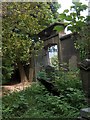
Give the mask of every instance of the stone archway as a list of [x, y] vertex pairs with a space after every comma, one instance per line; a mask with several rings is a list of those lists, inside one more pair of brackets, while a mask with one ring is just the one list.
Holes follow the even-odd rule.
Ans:
[[[61, 54], [62, 50], [61, 52], [60, 41], [59, 34], [55, 33], [54, 35], [50, 36], [46, 39], [43, 40], [44, 44], [44, 46], [42, 50], [42, 52], [41, 50], [36, 60], [36, 62], [35, 67], [36, 65], [35, 69], [36, 67], [36, 71], [40, 71], [44, 66], [45, 69], [46, 66], [50, 65], [49, 57], [49, 53], [48, 48], [52, 46], [57, 45], [58, 53], [57, 52], [58, 56], [58, 63], [62, 61], [62, 52]], [[63, 32], [62, 34], [64, 34]]]
[[58, 53], [58, 59], [60, 62], [59, 55], [59, 51], [60, 53], [59, 48], [59, 36], [57, 35], [53, 37], [52, 37], [45, 41], [44, 42], [44, 48], [43, 48], [45, 52], [46, 53], [47, 53], [45, 57], [46, 57], [44, 61], [44, 67], [47, 67], [45, 66], [50, 65], [49, 53], [48, 48], [52, 47], [53, 46], [57, 45]]
[[[40, 71], [41, 68], [45, 67], [50, 64], [49, 57], [48, 47], [55, 45], [57, 45], [58, 53], [58, 60], [59, 66], [60, 68], [60, 64], [65, 63], [67, 63], [68, 68], [70, 64], [71, 68], [73, 66], [78, 67], [76, 66], [77, 62], [77, 59], [76, 61], [77, 56], [77, 52], [74, 46], [74, 42], [76, 39], [75, 40], [76, 34], [73, 38], [73, 40], [71, 36], [75, 34], [70, 33], [72, 34], [66, 34], [65, 35], [64, 30], [62, 32], [58, 33], [56, 33], [58, 32], [54, 30], [54, 27], [58, 25], [59, 26], [63, 26], [65, 28], [64, 24], [62, 23], [55, 23], [51, 25], [39, 33], [38, 36], [40, 39], [41, 40], [44, 42], [44, 46], [42, 50], [40, 52], [36, 60], [35, 67], [36, 71]], [[72, 56], [76, 56], [75, 61], [74, 59], [70, 59], [73, 57]]]

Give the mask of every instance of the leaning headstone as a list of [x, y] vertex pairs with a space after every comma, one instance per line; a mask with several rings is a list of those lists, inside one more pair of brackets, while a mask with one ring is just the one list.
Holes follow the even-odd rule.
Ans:
[[77, 58], [74, 54], [69, 60], [69, 68], [70, 70], [74, 70], [77, 69]]
[[60, 94], [60, 93], [55, 85], [51, 82], [47, 80], [41, 78], [37, 78], [38, 82], [39, 81], [44, 85], [48, 92], [52, 93], [54, 95], [59, 96]]

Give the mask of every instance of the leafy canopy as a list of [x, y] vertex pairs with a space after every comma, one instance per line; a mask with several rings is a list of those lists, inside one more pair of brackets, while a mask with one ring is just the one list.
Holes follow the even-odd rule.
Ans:
[[[28, 63], [30, 58], [32, 55], [33, 54], [37, 54], [38, 52], [42, 47], [42, 41], [39, 40], [36, 36], [37, 33], [44, 29], [47, 25], [51, 23], [54, 16], [52, 12], [49, 4], [41, 2], [30, 2], [26, 3], [22, 2], [15, 2], [5, 3], [6, 2], [2, 3], [2, 43], [3, 59], [3, 63], [6, 63], [4, 64], [3, 65], [4, 72], [5, 70], [7, 74], [8, 72], [6, 71], [9, 71], [11, 74], [11, 71], [13, 64], [16, 64], [18, 60], [23, 62]], [[6, 69], [10, 69], [8, 70]]]

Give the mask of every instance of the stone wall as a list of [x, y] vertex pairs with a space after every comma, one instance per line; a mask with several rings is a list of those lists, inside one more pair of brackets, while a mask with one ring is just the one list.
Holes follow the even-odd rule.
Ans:
[[61, 53], [62, 57], [61, 55], [62, 59], [62, 63], [67, 63], [70, 69], [71, 68], [76, 68], [77, 66], [77, 52], [74, 46], [74, 38], [71, 37], [72, 34], [68, 34], [70, 35], [65, 35], [60, 38], [61, 50], [62, 55]]

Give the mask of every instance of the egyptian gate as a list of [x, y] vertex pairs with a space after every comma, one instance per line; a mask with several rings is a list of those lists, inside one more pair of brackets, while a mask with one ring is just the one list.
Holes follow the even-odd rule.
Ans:
[[42, 39], [44, 43], [44, 46], [42, 50], [40, 52], [38, 56], [35, 61], [35, 70], [36, 72], [40, 71], [42, 67], [47, 67], [45, 66], [50, 65], [49, 57], [49, 53], [48, 48], [54, 45], [57, 45], [58, 53], [58, 59], [59, 65], [63, 63], [67, 63], [69, 67], [77, 67], [77, 52], [74, 46], [74, 40], [72, 38], [72, 34], [65, 34], [64, 31], [63, 31], [59, 33], [58, 34], [56, 30], [54, 30], [54, 27], [58, 25], [59, 26], [63, 26], [65, 28], [64, 24], [62, 23], [55, 23], [51, 25], [39, 33], [38, 35], [41, 41]]

